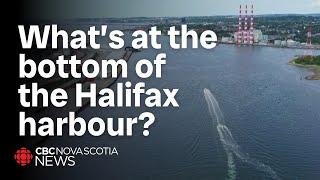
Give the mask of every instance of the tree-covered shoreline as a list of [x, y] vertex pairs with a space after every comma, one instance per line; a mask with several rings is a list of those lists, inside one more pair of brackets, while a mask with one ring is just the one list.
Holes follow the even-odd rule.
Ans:
[[320, 80], [320, 55], [316, 56], [307, 55], [309, 56], [307, 56], [300, 56], [290, 62], [290, 64], [300, 67], [303, 67], [308, 69], [312, 71], [314, 73], [306, 77], [307, 80]]
[[295, 59], [294, 62], [294, 63], [304, 65], [315, 65], [320, 66], [320, 55], [318, 56], [313, 56], [307, 55], [309, 56], [301, 56]]

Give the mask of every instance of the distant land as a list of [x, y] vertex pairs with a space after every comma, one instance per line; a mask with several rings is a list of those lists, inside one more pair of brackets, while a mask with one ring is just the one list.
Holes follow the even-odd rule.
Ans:
[[[256, 45], [282, 47], [301, 48], [320, 49], [320, 13], [314, 14], [270, 14], [254, 15], [254, 37]], [[166, 32], [170, 26], [177, 26], [178, 29], [181, 24], [187, 24], [189, 29], [192, 29], [200, 33], [207, 29], [214, 30], [218, 36], [219, 41], [223, 43], [237, 43], [238, 20], [238, 16], [234, 15], [220, 15], [218, 16], [196, 16], [174, 17], [141, 17], [119, 18], [82, 18], [58, 20], [30, 20], [25, 22], [30, 24], [39, 23], [48, 24], [46, 23], [65, 24], [79, 23], [88, 24], [106, 24], [119, 23], [130, 24], [134, 31], [134, 28], [147, 30], [152, 26], [157, 26], [159, 30]], [[309, 28], [311, 31], [311, 44], [308, 40], [307, 36]], [[250, 17], [248, 23], [250, 26]]]
[[[238, 15], [210, 15], [208, 16], [175, 16], [149, 17], [138, 17], [140, 16], [134, 17], [117, 17], [91, 18], [76, 18], [54, 19], [56, 20], [50, 19], [44, 19], [40, 17], [36, 18], [24, 17], [26, 22], [33, 21], [66, 21], [70, 20], [75, 21], [97, 20], [97, 21], [114, 20], [118, 20], [120, 21], [124, 19], [130, 20], [131, 19], [151, 20], [152, 19], [166, 19], [185, 18], [206, 18], [210, 17], [212, 18], [219, 17], [217, 18], [230, 17], [238, 17]], [[258, 14], [254, 16], [257, 17], [276, 17], [295, 16], [309, 16], [320, 17], [320, 13], [312, 13], [310, 14]]]

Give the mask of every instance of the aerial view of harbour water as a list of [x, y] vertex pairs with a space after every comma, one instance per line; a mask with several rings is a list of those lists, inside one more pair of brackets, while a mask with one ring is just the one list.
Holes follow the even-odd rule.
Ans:
[[[149, 49], [142, 50], [132, 55], [129, 61], [129, 67], [133, 67], [137, 60], [144, 58], [153, 59], [159, 52], [167, 52], [167, 63], [163, 71], [164, 77], [160, 80], [155, 78], [148, 81], [149, 88], [175, 87], [180, 89], [177, 99], [181, 102], [179, 108], [160, 109], [154, 108], [152, 110], [159, 120], [153, 128], [151, 136], [147, 138], [139, 137], [135, 138], [99, 137], [86, 136], [77, 139], [68, 137], [62, 138], [53, 138], [45, 141], [44, 146], [58, 146], [67, 145], [72, 147], [81, 144], [93, 146], [99, 146], [108, 143], [116, 146], [123, 151], [120, 157], [106, 161], [102, 159], [83, 159], [80, 165], [70, 170], [65, 176], [77, 177], [78, 171], [86, 171], [89, 178], [102, 179], [107, 176], [117, 179], [246, 179], [312, 179], [319, 176], [320, 160], [319, 156], [320, 146], [319, 140], [320, 118], [320, 81], [305, 79], [313, 72], [308, 69], [291, 65], [290, 61], [307, 52], [315, 56], [320, 54], [320, 50], [255, 46], [240, 46], [232, 44], [219, 44], [214, 50], [188, 48], [181, 50], [173, 50], [169, 45], [169, 37], [161, 36], [159, 40], [163, 46], [161, 50]], [[134, 108], [94, 108], [88, 107], [79, 112], [79, 116], [89, 119], [98, 113], [101, 117], [119, 117], [123, 114], [133, 117], [149, 108], [146, 107]], [[135, 75], [134, 68], [129, 68], [129, 79], [120, 78], [116, 81], [124, 83], [129, 80], [134, 84], [143, 81]], [[60, 170], [46, 169], [42, 171], [49, 179], [56, 179], [61, 176], [55, 172]], [[40, 178], [44, 174], [38, 174]], [[118, 88], [111, 85], [111, 88]]]
[[[128, 64], [128, 77], [102, 79], [96, 78], [63, 80], [58, 78], [50, 81], [46, 79], [37, 81], [41, 87], [60, 87], [72, 92], [77, 82], [81, 82], [87, 88], [91, 82], [96, 82], [98, 89], [109, 88], [117, 92], [117, 83], [131, 82], [132, 86], [140, 82], [146, 82], [146, 88], [176, 88], [180, 90], [175, 97], [179, 103], [179, 107], [170, 106], [166, 108], [148, 107], [143, 104], [139, 107], [96, 107], [84, 106], [80, 108], [73, 105], [62, 108], [31, 108], [26, 113], [38, 119], [45, 116], [53, 118], [60, 116], [67, 116], [67, 112], [74, 111], [77, 116], [87, 119], [95, 117], [136, 117], [147, 111], [152, 112], [157, 119], [151, 127], [147, 138], [142, 135], [143, 125], [139, 126], [130, 137], [93, 136], [88, 134], [80, 137], [71, 137], [66, 134], [58, 137], [25, 137], [24, 143], [33, 147], [116, 147], [118, 155], [106, 157], [102, 156], [85, 156], [77, 157], [76, 165], [72, 167], [31, 167], [21, 173], [28, 179], [101, 179], [124, 180], [244, 180], [316, 180], [320, 178], [320, 15], [312, 11], [305, 13], [300, 11], [296, 14], [280, 12], [265, 14], [262, 7], [250, 2], [246, 3], [238, 2], [230, 14], [236, 15], [192, 16], [171, 15], [156, 17], [151, 15], [147, 17], [139, 16], [115, 18], [70, 18], [57, 21], [39, 21], [43, 25], [55, 22], [60, 28], [71, 32], [77, 29], [87, 31], [93, 26], [107, 25], [109, 30], [120, 30], [124, 32], [125, 48], [116, 50], [106, 47], [95, 50], [90, 48], [77, 50], [61, 49], [51, 52], [44, 52], [56, 60], [59, 52], [69, 57], [75, 54], [83, 60], [90, 59], [124, 59]], [[188, 48], [174, 49], [170, 46], [170, 38], [167, 33], [170, 27], [181, 28], [181, 25], [187, 25], [189, 29], [199, 34], [208, 29], [213, 30], [217, 35], [217, 45], [214, 49], [192, 48], [192, 37], [187, 37]], [[161, 79], [154, 76], [144, 80], [137, 76], [134, 67], [140, 59], [154, 60], [159, 53], [166, 53], [166, 63], [163, 67]], [[132, 33], [136, 30], [148, 31], [155, 26], [162, 32], [157, 41], [162, 45], [161, 49], [148, 48], [136, 49], [131, 47]], [[320, 2], [315, 0], [313, 6], [320, 11]], [[97, 40], [105, 44], [106, 39], [101, 38]], [[35, 57], [36, 51], [28, 57]], [[177, 42], [181, 42], [181, 37], [177, 37]]]

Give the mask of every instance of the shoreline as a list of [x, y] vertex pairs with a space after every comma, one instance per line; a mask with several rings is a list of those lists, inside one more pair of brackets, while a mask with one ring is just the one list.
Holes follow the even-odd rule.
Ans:
[[292, 60], [288, 62], [290, 63], [287, 64], [292, 65], [298, 67], [307, 69], [313, 73], [305, 77], [306, 80], [320, 80], [320, 66], [314, 65], [304, 65], [295, 63], [295, 59]]
[[217, 45], [220, 44], [235, 45], [242, 46], [246, 46], [251, 47], [249, 46], [255, 47], [253, 46], [262, 47], [271, 47], [276, 48], [293, 49], [298, 49], [315, 50], [320, 50], [320, 45], [313, 45], [312, 47], [304, 46], [279, 46], [271, 44], [260, 44], [248, 45], [244, 45], [246, 44], [238, 45], [237, 43], [231, 42], [233, 43], [229, 42], [225, 42], [217, 41]]

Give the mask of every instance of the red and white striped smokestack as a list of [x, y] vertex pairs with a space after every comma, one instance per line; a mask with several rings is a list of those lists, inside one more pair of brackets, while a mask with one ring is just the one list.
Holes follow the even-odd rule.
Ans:
[[250, 44], [253, 45], [254, 43], [254, 7], [252, 3], [251, 10], [251, 18], [250, 33]]
[[245, 19], [244, 34], [244, 44], [248, 44], [248, 8], [246, 4], [245, 13]]
[[238, 44], [242, 44], [242, 8], [240, 4], [239, 15], [239, 20], [238, 29], [237, 40]]

